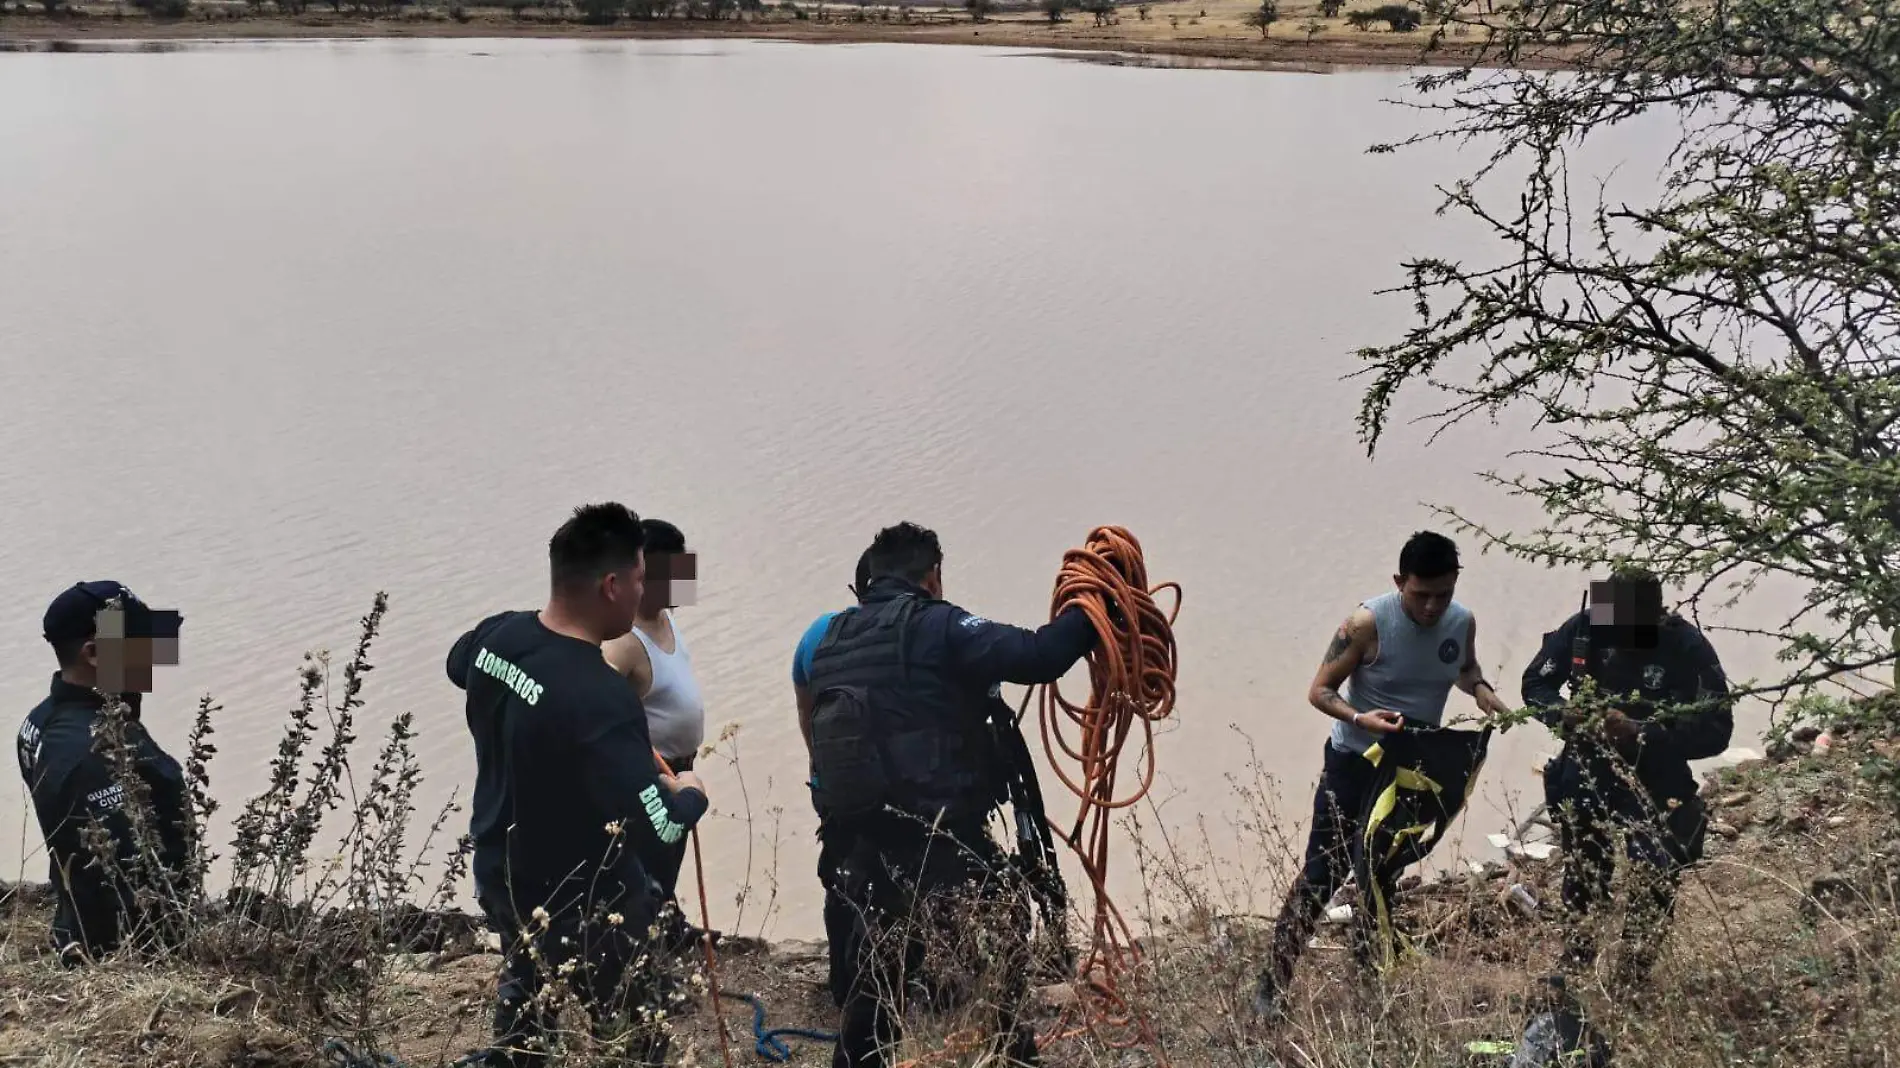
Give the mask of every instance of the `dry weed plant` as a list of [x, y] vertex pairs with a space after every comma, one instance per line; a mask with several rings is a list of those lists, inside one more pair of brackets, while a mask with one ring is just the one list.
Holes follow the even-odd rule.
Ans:
[[[1888, 783], [1863, 770], [1867, 750], [1900, 755], [1900, 731], [1864, 728], [1847, 747], [1835, 722], [1836, 749], [1714, 772], [1702, 790], [1712, 824], [1704, 861], [1685, 873], [1672, 924], [1647, 982], [1620, 986], [1613, 971], [1640, 886], [1630, 865], [1618, 864], [1610, 901], [1589, 915], [1600, 951], [1595, 972], [1569, 985], [1587, 1020], [1610, 1041], [1616, 1066], [1666, 1068], [1698, 1066], [1889, 1066], [1900, 1047], [1900, 1010], [1891, 995], [1900, 960], [1900, 835]], [[1310, 1068], [1380, 1068], [1507, 1065], [1510, 1057], [1471, 1044], [1513, 1042], [1549, 1001], [1540, 979], [1556, 970], [1566, 923], [1559, 890], [1561, 856], [1468, 865], [1429, 882], [1406, 878], [1394, 919], [1406, 950], [1389, 974], [1361, 974], [1352, 961], [1346, 925], [1324, 922], [1301, 960], [1286, 1019], [1270, 1029], [1250, 1018], [1251, 984], [1266, 958], [1273, 918], [1254, 911], [1261, 902], [1276, 906], [1302, 859], [1303, 841], [1280, 816], [1273, 785], [1255, 761], [1253, 778], [1232, 782], [1240, 813], [1223, 842], [1201, 820], [1192, 848], [1146, 820], [1127, 818], [1143, 889], [1143, 917], [1150, 929], [1136, 1007], [1157, 1023], [1161, 1060], [1180, 1065]], [[1149, 1060], [1086, 1038], [1051, 1049], [1049, 1063], [1122, 1068]], [[1512, 902], [1513, 885], [1527, 890], [1535, 909]], [[1334, 901], [1355, 902], [1350, 883]]]
[[[190, 821], [182, 830], [185, 861], [174, 874], [161, 860], [178, 848], [158, 822], [128, 746], [126, 706], [109, 696], [95, 741], [125, 793], [133, 842], [118, 850], [98, 825], [86, 831], [93, 861], [134, 890], [120, 907], [126, 944], [107, 959], [76, 970], [61, 968], [46, 935], [50, 897], [21, 888], [7, 891], [0, 957], [14, 1004], [0, 1013], [0, 1062], [53, 1063], [69, 1049], [130, 1064], [226, 1063], [260, 1056], [326, 1063], [325, 1045], [364, 1059], [389, 1047], [415, 1010], [390, 995], [448, 956], [478, 952], [484, 923], [452, 909], [467, 874], [471, 842], [459, 836], [432, 887], [421, 873], [460, 806], [451, 800], [412, 843], [420, 781], [411, 713], [390, 716], [375, 761], [361, 780], [352, 762], [373, 644], [387, 611], [387, 596], [379, 592], [339, 677], [327, 652], [308, 655], [299, 672], [299, 690], [263, 790], [245, 803], [235, 821], [230, 876], [221, 893], [206, 895], [206, 876], [217, 856], [208, 850], [207, 821], [216, 808], [211, 781], [216, 703], [201, 700], [184, 760]], [[572, 1022], [562, 1015], [577, 999], [561, 977], [542, 992], [558, 1024], [552, 1066], [605, 1064], [659, 1032], [704, 977], [679, 971], [668, 954], [639, 959], [627, 979], [665, 988], [665, 1004], [632, 1019]], [[163, 1027], [166, 1013], [204, 1016], [181, 1030]], [[468, 1039], [486, 1046], [486, 1014]], [[142, 1006], [138, 1026], [130, 1026], [122, 1008]]]

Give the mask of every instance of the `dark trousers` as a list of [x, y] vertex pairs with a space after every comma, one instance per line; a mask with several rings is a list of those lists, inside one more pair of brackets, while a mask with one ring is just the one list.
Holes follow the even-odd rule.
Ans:
[[[1331, 896], [1350, 878], [1363, 835], [1361, 815], [1376, 776], [1376, 767], [1359, 755], [1337, 749], [1328, 741], [1324, 746], [1323, 771], [1314, 797], [1313, 814], [1302, 870], [1287, 894], [1274, 929], [1270, 961], [1261, 981], [1277, 997], [1283, 994], [1291, 980], [1298, 960]], [[1353, 942], [1356, 959], [1363, 965], [1369, 963], [1372, 937], [1370, 911], [1363, 902], [1356, 910]], [[1394, 887], [1389, 884], [1381, 888], [1387, 902], [1393, 901]]]
[[839, 870], [854, 848], [855, 836], [837, 829], [829, 833], [821, 826], [819, 832], [820, 850], [818, 862], [818, 878], [824, 893], [822, 913], [827, 942], [829, 972], [828, 983], [834, 1005], [842, 1009], [848, 994], [852, 972], [851, 949], [856, 911], [840, 883]]
[[1683, 870], [1700, 858], [1706, 826], [1703, 808], [1695, 798], [1683, 799], [1674, 810], [1620, 785], [1604, 786], [1602, 794], [1582, 787], [1569, 776], [1563, 776], [1547, 799], [1559, 833], [1563, 859], [1561, 897], [1565, 910], [1565, 945], [1563, 965], [1568, 972], [1593, 967], [1598, 952], [1588, 919], [1589, 912], [1610, 900], [1619, 852], [1626, 860], [1630, 882], [1629, 909], [1624, 925], [1624, 953], [1616, 968], [1617, 985], [1641, 981], [1650, 971], [1671, 922]]
[[850, 922], [844, 958], [847, 964], [839, 1039], [833, 1055], [833, 1068], [881, 1068], [901, 1038], [904, 1003], [920, 970], [947, 958], [954, 963], [931, 975], [932, 985], [955, 1000], [982, 999], [993, 1014], [991, 1052], [1025, 1065], [1038, 1065], [1033, 1029], [1017, 1017], [1028, 993], [1030, 902], [1018, 874], [981, 825], [933, 834], [916, 822], [901, 821], [851, 829], [828, 825], [824, 833], [846, 857], [832, 872]]
[[662, 1028], [643, 1018], [642, 1010], [664, 1008], [676, 985], [671, 974], [672, 954], [648, 936], [658, 905], [652, 901], [626, 903], [617, 914], [596, 908], [596, 917], [583, 920], [578, 907], [563, 909], [546, 919], [521, 915], [506, 902], [483, 895], [480, 902], [490, 927], [501, 939], [504, 961], [498, 984], [492, 1065], [514, 1068], [540, 1068], [546, 1062], [562, 1004], [576, 1000], [588, 1012], [597, 1041], [624, 1041], [621, 1056], [607, 1062], [657, 1066], [664, 1064], [669, 1041]]
[[[682, 834], [677, 842], [662, 846], [662, 853], [655, 863], [652, 875], [662, 888], [667, 901], [677, 901], [677, 887], [690, 845], [690, 835]], [[693, 771], [696, 754], [689, 754], [681, 758], [668, 760], [668, 764], [675, 773]]]

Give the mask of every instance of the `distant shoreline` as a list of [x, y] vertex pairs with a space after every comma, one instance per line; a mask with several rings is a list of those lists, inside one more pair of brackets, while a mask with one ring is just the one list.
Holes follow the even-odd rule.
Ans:
[[[242, 5], [201, 5], [192, 17], [159, 20], [135, 11], [89, 8], [76, 18], [12, 13], [0, 18], [0, 51], [108, 50], [108, 42], [340, 39], [492, 38], [614, 40], [749, 39], [813, 43], [873, 43], [952, 44], [1039, 50], [1112, 65], [1324, 72], [1342, 70], [1456, 66], [1472, 58], [1477, 46], [1448, 39], [1441, 48], [1427, 53], [1428, 32], [1354, 31], [1340, 19], [1320, 20], [1326, 28], [1309, 41], [1301, 26], [1308, 14], [1288, 14], [1266, 40], [1239, 22], [1253, 6], [1237, 0], [1153, 2], [1149, 18], [1137, 20], [1135, 0], [1126, 0], [1114, 25], [1096, 27], [1090, 14], [1072, 13], [1059, 25], [1030, 13], [1010, 13], [977, 24], [959, 11], [931, 10], [918, 15], [916, 22], [797, 19], [773, 12], [735, 20], [662, 19], [595, 26], [541, 16], [517, 20], [501, 8], [469, 8], [461, 21], [449, 17], [448, 8], [414, 10], [392, 17], [314, 11], [301, 16], [245, 14]], [[1519, 65], [1550, 70], [1564, 65], [1553, 60]], [[832, 11], [859, 12], [858, 5], [828, 5]]]

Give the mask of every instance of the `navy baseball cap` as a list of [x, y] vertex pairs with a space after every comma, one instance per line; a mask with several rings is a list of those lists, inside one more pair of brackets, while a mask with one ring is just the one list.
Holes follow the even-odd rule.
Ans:
[[126, 614], [126, 637], [176, 638], [183, 617], [175, 611], [155, 611], [149, 608], [128, 588], [116, 580], [80, 581], [59, 594], [48, 608], [43, 619], [43, 635], [50, 644], [95, 637], [97, 615], [113, 597], [119, 598]]

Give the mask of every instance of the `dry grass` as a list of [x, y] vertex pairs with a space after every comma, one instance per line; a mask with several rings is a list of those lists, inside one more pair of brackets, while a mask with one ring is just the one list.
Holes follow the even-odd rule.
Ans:
[[[1712, 834], [1708, 861], [1685, 882], [1677, 925], [1648, 991], [1628, 997], [1598, 985], [1578, 992], [1615, 1048], [1617, 1065], [1663, 1068], [1728, 1065], [1875, 1066], [1900, 1047], [1900, 1014], [1885, 995], [1884, 979], [1900, 963], [1891, 869], [1896, 842], [1892, 813], [1856, 775], [1853, 754], [1838, 752], [1728, 772], [1706, 790], [1716, 816], [1735, 835]], [[1147, 965], [1126, 987], [1156, 1027], [1167, 1062], [1180, 1065], [1423, 1066], [1467, 1063], [1466, 1042], [1512, 1038], [1532, 1011], [1533, 980], [1548, 970], [1558, 947], [1553, 923], [1524, 915], [1501, 900], [1504, 887], [1521, 879], [1545, 905], [1555, 902], [1554, 863], [1462, 877], [1407, 892], [1401, 918], [1418, 951], [1375, 992], [1353, 982], [1341, 927], [1324, 927], [1303, 963], [1289, 1020], [1265, 1033], [1244, 1016], [1246, 990], [1265, 946], [1266, 920], [1208, 910], [1220, 894], [1198, 878], [1170, 872], [1171, 886], [1155, 886], [1155, 905], [1188, 904], [1177, 922], [1160, 925], [1146, 941]], [[316, 1064], [313, 1022], [267, 987], [180, 963], [111, 962], [79, 973], [60, 970], [36, 950], [44, 932], [44, 899], [27, 893], [8, 900], [0, 961], [0, 1065]], [[486, 1031], [498, 956], [461, 947], [395, 956], [379, 999], [380, 1047], [415, 1065], [442, 1065], [481, 1041]], [[819, 945], [739, 946], [726, 953], [721, 974], [725, 989], [763, 994], [774, 1026], [833, 1026]], [[716, 1019], [727, 1019], [738, 1060], [752, 1062], [749, 1006], [729, 1001], [717, 1016], [703, 1001], [675, 1021], [678, 1063], [720, 1064]], [[1050, 1050], [1050, 1064], [1124, 1068], [1128, 1054], [1085, 1036]], [[918, 1015], [905, 1053], [926, 1053], [970, 1020], [967, 1011], [942, 1018]], [[830, 1056], [822, 1045], [793, 1040], [794, 1064], [817, 1065]], [[1056, 1015], [1047, 997], [1038, 1008], [1044, 1025]]]
[[[61, 969], [46, 948], [48, 902], [43, 890], [0, 888], [0, 1065], [320, 1065], [323, 1041], [336, 1036], [416, 1065], [445, 1065], [486, 1041], [499, 958], [471, 919], [390, 904], [391, 889], [412, 884], [416, 851], [400, 848], [408, 813], [390, 805], [392, 784], [414, 786], [398, 718], [360, 793], [333, 737], [320, 750], [299, 726], [285, 740], [303, 786], [254, 798], [249, 849], [262, 896], [189, 904], [190, 939], [162, 953], [114, 958], [79, 971]], [[1900, 965], [1895, 879], [1900, 837], [1887, 784], [1859, 773], [1869, 754], [1900, 752], [1892, 727], [1843, 735], [1830, 752], [1787, 750], [1782, 760], [1724, 772], [1704, 789], [1716, 822], [1705, 863], [1685, 880], [1675, 928], [1647, 990], [1631, 992], [1588, 983], [1576, 992], [1627, 1068], [1886, 1066], [1900, 1045], [1900, 1017], [1885, 983]], [[1421, 1068], [1472, 1063], [1466, 1043], [1514, 1039], [1532, 1012], [1536, 979], [1553, 968], [1558, 946], [1556, 863], [1525, 861], [1406, 888], [1397, 917], [1414, 950], [1376, 989], [1355, 978], [1341, 926], [1324, 926], [1302, 963], [1285, 1023], [1265, 1031], [1244, 1012], [1270, 926], [1251, 903], [1276, 900], [1299, 849], [1298, 829], [1272, 809], [1270, 782], [1235, 782], [1240, 818], [1218, 843], [1171, 839], [1150, 827], [1130, 826], [1120, 864], [1139, 865], [1146, 892], [1123, 907], [1146, 929], [1144, 965], [1121, 981], [1132, 1008], [1151, 1025], [1169, 1065]], [[772, 1026], [834, 1028], [821, 945], [766, 946], [734, 940], [720, 962], [723, 989], [764, 997]], [[756, 1063], [749, 1005], [710, 1001], [701, 975], [687, 961], [687, 998], [672, 1011], [675, 1064], [721, 1064], [718, 1023], [725, 1020], [736, 1062]], [[1021, 978], [1019, 966], [967, 945], [943, 946], [976, 965], [963, 1006], [946, 1013], [913, 1012], [902, 1053], [935, 1064], [973, 1064], [976, 1055], [933, 1057], [947, 1036], [983, 1019], [973, 1013]], [[310, 824], [309, 787], [328, 767], [343, 786], [342, 869], [309, 871], [307, 859], [272, 853], [334, 839]], [[1127, 1029], [1107, 1028], [1054, 1044], [1044, 1056], [1053, 1067], [1143, 1068], [1150, 1055], [1115, 1047]], [[366, 724], [368, 706], [348, 683], [343, 705], [332, 704], [322, 663], [303, 675], [305, 700], [332, 723], [340, 706]], [[600, 1064], [577, 1016], [556, 1066]], [[1047, 1029], [1074, 992], [1058, 985], [1033, 997], [1032, 1020]], [[792, 1039], [794, 1065], [826, 1063], [828, 1046]], [[1521, 882], [1541, 904], [1535, 915], [1510, 905], [1505, 891]], [[1600, 939], [1606, 963], [1615, 957], [1616, 910], [1609, 910]], [[1090, 901], [1078, 892], [1072, 931], [1087, 932]], [[353, 664], [363, 661], [380, 603]], [[978, 936], [980, 924], [964, 923], [952, 935]]]

